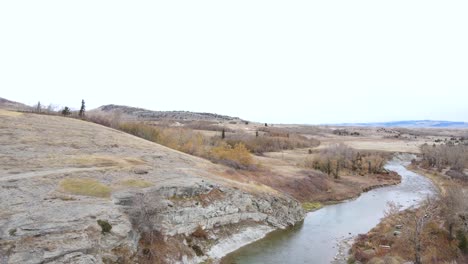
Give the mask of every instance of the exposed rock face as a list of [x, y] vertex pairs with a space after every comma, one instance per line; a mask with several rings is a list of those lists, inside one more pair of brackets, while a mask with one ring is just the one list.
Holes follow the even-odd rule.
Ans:
[[304, 214], [299, 203], [292, 199], [269, 196], [256, 196], [231, 188], [221, 187], [206, 183], [191, 187], [149, 189], [141, 193], [121, 193], [115, 196], [115, 203], [122, 206], [136, 225], [147, 224], [138, 222], [150, 220], [151, 228], [159, 231], [166, 235], [190, 234], [199, 226], [209, 229], [219, 226], [238, 223], [247, 220], [266, 223], [277, 228], [282, 228], [292, 225], [303, 219]]
[[[217, 258], [247, 243], [260, 238], [266, 233], [276, 228], [284, 228], [304, 219], [304, 213], [299, 203], [293, 199], [263, 195], [254, 195], [231, 188], [218, 186], [205, 182], [188, 187], [167, 187], [118, 192], [114, 194], [111, 201], [104, 200], [100, 202], [85, 197], [74, 201], [65, 201], [57, 199], [41, 201], [34, 210], [11, 216], [7, 221], [0, 222], [1, 233], [0, 248], [0, 263], [117, 263], [136, 261], [141, 253], [138, 248], [141, 232], [158, 232], [164, 237], [176, 237], [183, 244], [185, 238], [190, 236], [197, 228], [201, 228], [210, 234], [205, 240], [197, 245], [203, 253], [198, 255], [187, 245], [187, 254], [170, 259], [166, 254], [164, 261], [169, 263], [183, 261], [192, 263], [208, 258]], [[104, 219], [112, 225], [111, 233], [102, 234], [96, 219]], [[237, 227], [231, 232], [216, 232], [217, 229], [225, 228], [230, 226]], [[231, 235], [238, 235], [229, 240]], [[16, 230], [13, 235], [11, 230]]]
[[[258, 239], [276, 228], [284, 228], [292, 225], [304, 219], [304, 213], [300, 204], [293, 199], [266, 195], [254, 195], [231, 188], [219, 186], [204, 182], [195, 186], [185, 187], [169, 187], [148, 189], [143, 192], [123, 192], [114, 196], [114, 202], [122, 208], [131, 220], [136, 231], [147, 233], [156, 231], [164, 236], [179, 236], [184, 239], [190, 236], [199, 228], [207, 232], [207, 237], [190, 246], [197, 246], [199, 252], [195, 251], [190, 255], [181, 256], [188, 262], [195, 262], [208, 258], [218, 258], [248, 243]], [[232, 232], [216, 232], [230, 226], [235, 226], [236, 230]], [[167, 262], [182, 261], [181, 259], [173, 259]]]

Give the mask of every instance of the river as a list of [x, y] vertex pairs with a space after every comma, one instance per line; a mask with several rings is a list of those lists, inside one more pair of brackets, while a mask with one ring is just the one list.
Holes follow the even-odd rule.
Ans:
[[414, 206], [435, 192], [435, 186], [425, 177], [405, 169], [409, 162], [395, 158], [384, 167], [388, 170], [397, 172], [402, 178], [402, 182], [398, 185], [380, 188], [364, 193], [356, 199], [333, 205], [327, 206], [321, 209], [307, 214], [304, 222], [290, 229], [274, 231], [262, 239], [246, 246], [228, 255], [222, 260], [222, 264], [234, 263], [238, 264], [267, 263], [276, 263], [280, 264], [289, 263], [331, 263], [337, 257], [342, 260], [346, 257], [339, 254], [338, 246], [343, 244], [342, 241], [348, 241], [358, 234], [366, 233], [379, 223], [384, 214], [388, 202], [395, 202], [406, 208]]

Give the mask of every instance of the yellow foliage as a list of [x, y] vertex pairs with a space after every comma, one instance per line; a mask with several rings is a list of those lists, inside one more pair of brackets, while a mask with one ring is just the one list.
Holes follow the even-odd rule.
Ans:
[[323, 205], [319, 202], [306, 202], [302, 203], [302, 205], [303, 209], [307, 212], [309, 212], [317, 210], [323, 207]]
[[213, 159], [230, 162], [234, 162], [244, 167], [250, 167], [253, 163], [253, 159], [250, 153], [243, 143], [239, 143], [232, 147], [225, 143], [215, 147], [211, 151], [211, 156]]

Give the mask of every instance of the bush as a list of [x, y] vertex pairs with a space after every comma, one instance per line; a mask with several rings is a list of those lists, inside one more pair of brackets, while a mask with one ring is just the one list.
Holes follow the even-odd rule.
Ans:
[[10, 229], [8, 232], [10, 236], [15, 236], [17, 231], [17, 228], [12, 228], [14, 229]]
[[323, 205], [319, 202], [306, 202], [302, 203], [302, 205], [303, 209], [307, 212], [309, 212], [317, 210], [323, 207]]
[[275, 152], [285, 150], [289, 150], [297, 148], [306, 148], [318, 146], [318, 141], [313, 139], [309, 139], [303, 136], [297, 134], [293, 134], [276, 132], [269, 132], [262, 136], [253, 135], [247, 134], [232, 134], [227, 137], [227, 142], [232, 146], [241, 143], [245, 145], [247, 149], [253, 153], [261, 155], [266, 152]]
[[321, 150], [317, 156], [313, 158], [306, 158], [304, 162], [304, 167], [319, 170], [332, 176], [338, 177], [341, 170], [345, 169], [349, 171], [355, 172], [361, 175], [368, 174], [378, 174], [383, 172], [386, 159], [383, 154], [375, 153], [361, 153], [343, 144], [338, 144], [326, 149]]
[[157, 142], [159, 141], [160, 133], [159, 129], [158, 129], [153, 126], [148, 125], [140, 123], [123, 123], [118, 126], [118, 129], [130, 134], [143, 138], [150, 141]]
[[460, 250], [464, 253], [468, 253], [468, 241], [466, 236], [462, 230], [458, 230], [457, 235], [457, 240], [459, 241], [458, 246]]
[[206, 239], [204, 240], [208, 239], [208, 235], [206, 231], [200, 226], [198, 226], [196, 230], [192, 233], [192, 236], [197, 238]]
[[436, 168], [439, 170], [449, 167], [455, 171], [463, 172], [464, 169], [468, 167], [468, 146], [462, 145], [455, 145], [452, 143], [441, 145], [435, 145], [429, 146], [428, 144], [424, 144], [421, 148], [422, 158], [422, 163], [423, 167]]
[[253, 158], [248, 150], [243, 143], [239, 143], [232, 147], [228, 144], [221, 144], [213, 148], [210, 153], [210, 159], [238, 169], [250, 169], [253, 165]]
[[97, 220], [97, 222], [101, 228], [101, 233], [103, 234], [108, 233], [110, 232], [112, 228], [111, 224], [108, 223], [110, 222], [103, 220]]

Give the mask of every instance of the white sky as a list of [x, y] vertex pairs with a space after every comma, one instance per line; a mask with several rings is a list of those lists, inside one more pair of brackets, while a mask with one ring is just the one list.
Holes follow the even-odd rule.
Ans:
[[236, 116], [255, 121], [282, 123], [324, 123], [432, 119], [468, 121], [468, 1], [376, 1], [328, 1], [257, 1], [253, 0], [215, 1], [38, 1], [0, 0], [0, 97], [31, 104], [39, 100], [44, 104], [53, 103], [78, 108], [83, 97], [88, 109], [111, 103], [135, 106], [158, 110], [182, 110], [212, 112]]

